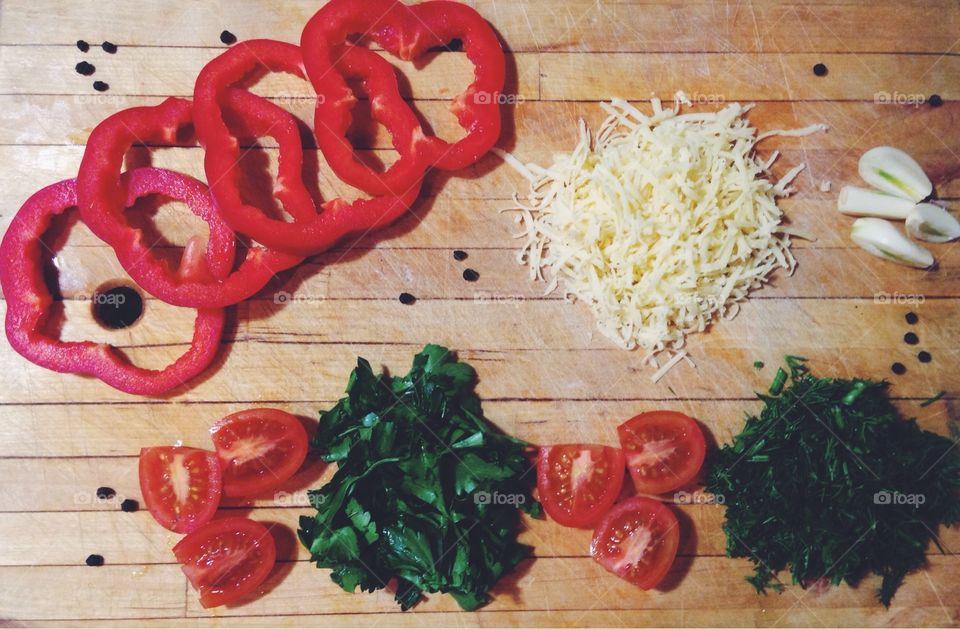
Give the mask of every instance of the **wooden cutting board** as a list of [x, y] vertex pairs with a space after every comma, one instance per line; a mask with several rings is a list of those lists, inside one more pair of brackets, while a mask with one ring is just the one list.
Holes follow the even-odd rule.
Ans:
[[[431, 596], [412, 612], [401, 614], [388, 593], [347, 595], [310, 563], [293, 536], [308, 488], [318, 486], [331, 472], [311, 463], [277, 498], [229, 508], [276, 526], [282, 560], [268, 584], [268, 593], [242, 606], [204, 611], [168, 550], [176, 542], [144, 512], [121, 513], [118, 500], [139, 497], [136, 466], [139, 447], [176, 442], [205, 447], [207, 426], [230, 411], [269, 404], [311, 418], [338, 399], [358, 355], [399, 373], [428, 341], [448, 345], [478, 369], [486, 414], [508, 432], [536, 443], [578, 441], [616, 444], [615, 425], [639, 411], [668, 407], [695, 415], [720, 443], [731, 439], [785, 353], [804, 354], [821, 375], [891, 377], [898, 406], [928, 429], [944, 433], [960, 391], [960, 256], [955, 245], [937, 246], [938, 271], [912, 271], [879, 261], [850, 245], [849, 220], [835, 213], [835, 196], [842, 185], [857, 183], [856, 159], [871, 146], [891, 143], [912, 153], [932, 176], [940, 196], [952, 203], [960, 196], [960, 6], [954, 1], [670, 2], [477, 0], [471, 3], [498, 29], [509, 48], [509, 119], [501, 145], [525, 161], [543, 163], [574, 144], [578, 116], [596, 126], [603, 118], [597, 101], [615, 96], [641, 100], [683, 90], [705, 110], [733, 100], [758, 103], [750, 119], [764, 130], [827, 122], [827, 134], [770, 140], [764, 151], [782, 150], [776, 173], [806, 161], [797, 196], [781, 203], [792, 223], [819, 239], [795, 244], [799, 270], [757, 293], [738, 316], [688, 343], [696, 368], [682, 364], [656, 385], [638, 353], [618, 350], [596, 332], [589, 313], [532, 282], [517, 261], [513, 216], [499, 213], [523, 180], [492, 155], [458, 177], [433, 172], [410, 216], [383, 234], [340, 246], [276, 280], [256, 298], [233, 308], [218, 364], [190, 387], [162, 400], [127, 396], [96, 381], [37, 369], [0, 342], [0, 625], [345, 625], [356, 626], [593, 625], [957, 625], [960, 607], [959, 534], [941, 531], [946, 556], [930, 549], [928, 570], [910, 575], [887, 611], [874, 602], [875, 577], [859, 586], [758, 596], [743, 579], [749, 562], [725, 558], [721, 508], [680, 506], [683, 530], [680, 557], [662, 589], [644, 593], [605, 572], [587, 556], [589, 533], [533, 521], [522, 535], [538, 555], [499, 586], [492, 604], [475, 613], [460, 612], [449, 596]], [[115, 110], [190, 94], [198, 69], [223, 49], [218, 36], [226, 28], [242, 39], [266, 37], [296, 42], [316, 0], [87, 2], [7, 0], [0, 6], [0, 222], [5, 228], [30, 192], [75, 174], [91, 127]], [[66, 314], [64, 338], [104, 340], [119, 345], [139, 364], [161, 366], [184, 350], [193, 314], [148, 298], [143, 320], [125, 331], [109, 332], [96, 325], [83, 298], [105, 282], [126, 278], [111, 252], [76, 224], [57, 256]], [[416, 106], [441, 134], [457, 133], [447, 102], [468, 83], [469, 67], [462, 54], [443, 54], [421, 69], [400, 62]], [[312, 92], [304, 82], [270, 75], [256, 89], [310, 121]], [[169, 254], [201, 225], [170, 204], [153, 217]], [[154, 150], [152, 162], [202, 176], [199, 148]], [[269, 141], [243, 159], [251, 184], [263, 183], [278, 151]], [[390, 160], [389, 139], [380, 129], [357, 128], [353, 139], [372, 156]], [[326, 194], [348, 193], [319, 159], [319, 186]], [[117, 500], [97, 501], [98, 486], [115, 487]], [[947, 397], [924, 409], [917, 402], [942, 389]], [[92, 78], [73, 71], [80, 60], [97, 66]], [[90, 553], [104, 555], [103, 568], [83, 565]], [[99, 48], [103, 39], [120, 45], [112, 56]], [[401, 291], [417, 296], [414, 306], [398, 302]], [[890, 373], [894, 360], [908, 367], [903, 377]], [[937, 93], [944, 105], [914, 104]], [[916, 347], [903, 343], [907, 330], [920, 336]], [[479, 272], [478, 282], [463, 281], [466, 267]], [[104, 94], [91, 89], [95, 78], [111, 86]], [[93, 44], [85, 55], [73, 44], [78, 38]], [[934, 356], [928, 365], [916, 360], [921, 348]], [[827, 64], [827, 76], [813, 76], [815, 63]], [[140, 149], [133, 159], [141, 165], [152, 157]], [[469, 252], [466, 261], [453, 260], [453, 249]], [[916, 326], [904, 323], [909, 311], [919, 314]]]

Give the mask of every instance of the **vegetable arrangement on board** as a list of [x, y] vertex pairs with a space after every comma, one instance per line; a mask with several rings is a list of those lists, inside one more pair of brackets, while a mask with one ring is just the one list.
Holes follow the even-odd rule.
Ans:
[[[349, 234], [365, 234], [398, 220], [416, 200], [427, 169], [460, 170], [482, 157], [500, 136], [500, 97], [505, 75], [504, 53], [492, 28], [473, 8], [447, 0], [433, 0], [410, 7], [396, 0], [333, 0], [318, 10], [303, 30], [301, 46], [266, 39], [239, 42], [207, 64], [197, 77], [192, 100], [170, 97], [158, 105], [122, 109], [98, 124], [89, 137], [76, 179], [56, 183], [28, 199], [8, 228], [0, 248], [0, 282], [7, 302], [6, 333], [12, 347], [26, 359], [54, 371], [91, 375], [120, 390], [139, 395], [160, 395], [184, 385], [213, 363], [223, 327], [224, 309], [254, 295], [279, 272], [323, 251]], [[171, 365], [158, 371], [137, 368], [117, 349], [105, 344], [61, 341], [45, 333], [54, 299], [43, 281], [41, 239], [54, 217], [77, 205], [82, 222], [114, 250], [122, 267], [142, 289], [168, 304], [199, 309], [190, 350]], [[451, 105], [464, 136], [452, 144], [427, 132], [399, 91], [396, 70], [383, 57], [349, 39], [360, 32], [403, 60], [418, 59], [431, 49], [459, 39], [475, 69], [474, 79]], [[315, 202], [302, 179], [303, 152], [297, 121], [289, 112], [240, 86], [252, 72], [283, 72], [311, 81], [318, 93], [314, 133], [327, 162], [344, 181], [373, 196], [350, 202], [338, 198]], [[185, 202], [211, 229], [205, 249], [199, 235], [191, 238], [178, 265], [173, 269], [154, 254], [143, 230], [133, 226], [124, 213], [140, 197], [159, 194]], [[283, 220], [245, 202], [240, 191], [239, 140], [271, 136], [280, 146], [279, 178], [274, 195], [292, 220]], [[374, 103], [373, 118], [387, 126], [400, 159], [384, 173], [373, 171], [359, 161], [347, 137], [359, 97], [346, 81], [359, 80], [359, 89]], [[209, 186], [184, 175], [162, 169], [123, 170], [124, 157], [133, 145], [169, 146], [182, 144], [181, 132], [191, 126], [204, 150], [204, 167]], [[237, 265], [234, 258], [239, 237], [253, 242]]]

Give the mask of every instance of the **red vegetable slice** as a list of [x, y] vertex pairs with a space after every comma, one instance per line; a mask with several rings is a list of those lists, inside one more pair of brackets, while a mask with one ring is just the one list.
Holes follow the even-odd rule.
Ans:
[[[349, 233], [370, 231], [386, 225], [403, 215], [419, 194], [421, 172], [407, 185], [383, 196], [348, 203], [340, 198], [326, 202], [310, 216], [292, 204], [287, 208], [295, 218], [291, 223], [265, 214], [262, 209], [243, 203], [239, 195], [235, 163], [239, 156], [238, 144], [224, 120], [221, 105], [228, 101], [229, 87], [257, 68], [283, 72], [303, 77], [302, 60], [298, 46], [270, 40], [250, 40], [233, 46], [204, 67], [197, 80], [194, 95], [196, 111], [194, 121], [198, 137], [206, 148], [205, 165], [208, 180], [214, 182], [212, 189], [225, 219], [236, 230], [271, 248], [305, 256], [320, 253]], [[293, 156], [302, 150], [295, 120], [286, 111], [250, 93], [244, 100], [244, 107], [237, 107], [235, 112], [252, 132], [258, 135], [273, 135], [280, 142], [282, 154]], [[265, 113], [256, 117], [242, 113], [253, 100], [262, 100]], [[281, 170], [280, 190], [294, 184], [294, 174], [286, 178]]]
[[619, 495], [624, 477], [624, 455], [620, 449], [598, 445], [568, 444], [541, 448], [538, 461], [538, 494], [547, 514], [561, 525], [582, 528], [589, 528], [595, 525], [611, 507]]
[[308, 436], [300, 421], [294, 416], [281, 410], [268, 408], [256, 408], [240, 411], [227, 416], [212, 427], [210, 432], [223, 470], [223, 490], [227, 496], [252, 496], [276, 489], [293, 476], [304, 462], [308, 448]]
[[195, 589], [199, 591], [201, 605], [206, 608], [220, 606], [237, 600], [255, 591], [269, 575], [275, 563], [276, 557], [275, 541], [266, 527], [259, 523], [245, 518], [234, 517], [214, 520], [183, 538], [172, 550], [182, 566], [182, 570]]
[[54, 217], [77, 205], [76, 185], [73, 179], [59, 182], [42, 189], [28, 199], [11, 222], [0, 245], [0, 281], [6, 301], [6, 335], [12, 347], [25, 358], [38, 365], [55, 371], [95, 376], [112, 387], [128, 393], [143, 395], [160, 395], [184, 384], [203, 371], [213, 360], [218, 349], [225, 315], [221, 309], [198, 310], [190, 349], [173, 363], [162, 370], [149, 370], [132, 365], [122, 353], [110, 345], [90, 342], [66, 342], [52, 336], [46, 330], [54, 300], [45, 281], [43, 270], [44, 249], [41, 239]]
[[660, 501], [644, 497], [633, 497], [614, 506], [597, 526], [590, 547], [591, 556], [606, 569], [643, 589], [650, 589], [659, 584], [668, 572], [675, 558], [679, 544], [679, 523], [673, 512]]
[[[395, 119], [403, 132], [399, 139], [409, 139], [414, 145], [410, 152], [422, 155], [426, 164], [447, 170], [457, 170], [472, 164], [490, 149], [499, 137], [501, 128], [500, 100], [505, 78], [505, 59], [499, 42], [491, 26], [471, 7], [455, 2], [435, 0], [410, 6], [396, 0], [333, 0], [321, 8], [306, 25], [301, 37], [306, 72], [318, 94], [315, 130], [319, 144], [339, 176], [345, 181], [370, 193], [381, 193], [392, 185], [391, 172], [377, 173], [354, 160], [333, 159], [333, 154], [343, 156], [343, 136], [350, 119], [342, 113], [352, 105], [353, 94], [345, 79], [350, 74], [338, 70], [342, 47], [351, 35], [359, 34], [376, 42], [389, 52], [405, 60], [413, 60], [425, 54], [430, 48], [446, 45], [454, 39], [462, 40], [468, 59], [475, 65], [474, 80], [463, 93], [456, 97], [451, 108], [466, 135], [452, 144], [434, 136], [427, 136], [412, 112], [404, 106], [395, 82], [383, 81], [371, 108]], [[357, 57], [357, 65], [368, 72], [377, 62], [365, 55]], [[337, 122], [326, 129], [321, 123], [331, 120]]]
[[142, 495], [150, 513], [158, 523], [170, 530], [180, 533], [188, 533], [195, 530], [212, 519], [220, 503], [222, 479], [219, 461], [215, 453], [195, 448], [170, 446], [145, 448], [141, 450], [139, 461], [139, 481]]
[[704, 462], [706, 447], [704, 435], [698, 424], [691, 418], [681, 413], [672, 411], [653, 411], [638, 415], [618, 427], [620, 441], [626, 457], [627, 466], [637, 490], [646, 493], [659, 494], [683, 487], [695, 479]]
[[[253, 295], [278, 273], [299, 263], [302, 257], [257, 247], [251, 248], [237, 270], [223, 279], [198, 282], [181, 276], [150, 251], [152, 243], [146, 242], [141, 231], [131, 227], [124, 216], [128, 191], [121, 176], [124, 155], [134, 143], [152, 143], [167, 145], [175, 143], [177, 130], [192, 122], [192, 104], [184, 99], [169, 98], [157, 106], [132, 108], [115, 113], [100, 123], [89, 138], [77, 179], [78, 198], [81, 216], [92, 232], [113, 247], [123, 267], [144, 289], [165, 302], [180, 306], [210, 308], [232, 305]], [[165, 182], [157, 183], [154, 190], [188, 202], [192, 210], [210, 225], [212, 234], [228, 230], [199, 182], [187, 183], [181, 177], [179, 190]], [[208, 263], [223, 254], [224, 238], [211, 238], [207, 253]]]

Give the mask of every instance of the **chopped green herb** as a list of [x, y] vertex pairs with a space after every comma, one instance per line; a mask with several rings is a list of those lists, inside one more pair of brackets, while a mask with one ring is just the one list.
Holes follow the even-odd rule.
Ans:
[[936, 394], [934, 396], [927, 399], [920, 403], [920, 407], [926, 407], [936, 402], [944, 397], [945, 391], [941, 390]]
[[521, 509], [539, 518], [541, 506], [531, 497], [536, 475], [524, 443], [497, 431], [483, 416], [479, 399], [474, 392], [475, 372], [468, 364], [458, 362], [446, 348], [428, 344], [414, 359], [410, 372], [404, 377], [377, 376], [362, 357], [350, 376], [345, 396], [331, 410], [320, 413], [320, 424], [312, 445], [324, 460], [337, 463], [339, 468], [328, 485], [308, 493], [316, 515], [301, 517], [299, 536], [319, 568], [332, 568], [331, 578], [346, 591], [383, 589], [392, 578], [397, 578], [396, 599], [404, 611], [416, 603], [424, 592], [449, 592], [463, 609], [472, 610], [486, 603], [494, 583], [530, 555], [530, 548], [517, 542]]
[[877, 598], [887, 607], [906, 574], [923, 566], [925, 548], [939, 525], [960, 521], [960, 448], [955, 448], [957, 435], [949, 438], [919, 429], [914, 419], [902, 420], [886, 395], [887, 382], [818, 378], [809, 373], [802, 357], [787, 357], [791, 380], [787, 386], [779, 371], [770, 389], [773, 395], [758, 395], [764, 405], [759, 416], [748, 416], [742, 432], [712, 455], [708, 466], [706, 490], [724, 498], [728, 556], [748, 558], [755, 564], [755, 573], [747, 579], [760, 592], [771, 586], [777, 572], [790, 568], [794, 582], [806, 586], [819, 579], [854, 584], [868, 572], [882, 576]]
[[757, 360], [753, 362], [753, 367], [758, 370], [763, 369], [764, 365], [764, 361]]
[[769, 387], [769, 393], [772, 395], [779, 395], [783, 389], [787, 378], [787, 372], [782, 368], [778, 368], [774, 378]]

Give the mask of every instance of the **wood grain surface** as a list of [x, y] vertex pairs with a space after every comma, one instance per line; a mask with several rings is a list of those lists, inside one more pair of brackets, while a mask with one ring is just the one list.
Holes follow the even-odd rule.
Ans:
[[[828, 133], [766, 141], [761, 152], [782, 151], [776, 174], [805, 161], [796, 196], [781, 203], [792, 224], [818, 237], [796, 243], [796, 275], [779, 274], [733, 319], [688, 342], [696, 368], [683, 363], [654, 385], [639, 353], [616, 349], [596, 331], [589, 312], [534, 283], [516, 259], [515, 221], [502, 210], [524, 180], [491, 155], [456, 176], [432, 172], [411, 215], [384, 232], [343, 243], [278, 278], [253, 299], [232, 309], [217, 365], [195, 382], [160, 400], [128, 396], [93, 380], [44, 371], [0, 346], [0, 626], [737, 626], [957, 626], [960, 621], [960, 532], [939, 531], [945, 555], [930, 547], [928, 569], [910, 575], [887, 611], [875, 602], [875, 577], [857, 586], [758, 596], [743, 579], [749, 562], [726, 558], [720, 507], [697, 504], [678, 508], [683, 529], [680, 556], [662, 588], [645, 593], [606, 573], [587, 556], [589, 532], [566, 530], [546, 521], [529, 521], [521, 537], [537, 554], [497, 587], [493, 603], [474, 613], [461, 612], [449, 596], [432, 595], [413, 611], [401, 614], [388, 593], [347, 595], [311, 564], [293, 535], [309, 489], [323, 483], [333, 471], [311, 462], [277, 495], [225, 507], [274, 526], [281, 560], [261, 596], [229, 608], [202, 610], [169, 551], [177, 537], [156, 525], [146, 512], [122, 513], [120, 499], [140, 498], [135, 469], [139, 447], [176, 442], [205, 447], [207, 426], [225, 414], [253, 405], [277, 405], [310, 420], [339, 397], [357, 356], [399, 373], [428, 341], [448, 345], [478, 369], [486, 414], [501, 427], [530, 442], [586, 441], [615, 444], [617, 423], [639, 411], [668, 407], [688, 412], [707, 426], [715, 443], [730, 440], [785, 353], [805, 354], [821, 375], [891, 377], [897, 406], [930, 430], [944, 433], [956, 413], [960, 379], [960, 255], [953, 244], [934, 247], [940, 267], [927, 273], [886, 264], [853, 247], [847, 236], [850, 221], [834, 210], [839, 187], [857, 183], [856, 162], [863, 150], [882, 143], [900, 146], [918, 158], [949, 205], [960, 205], [960, 8], [956, 0], [877, 1], [474, 0], [470, 2], [498, 29], [508, 51], [507, 122], [500, 145], [525, 161], [546, 162], [575, 143], [578, 117], [595, 126], [604, 118], [597, 102], [615, 96], [642, 100], [683, 90], [704, 110], [735, 100], [758, 103], [749, 118], [762, 129], [827, 123]], [[106, 1], [3, 0], [0, 11], [0, 229], [5, 229], [26, 197], [44, 185], [75, 175], [89, 131], [112, 111], [190, 94], [198, 69], [223, 49], [218, 36], [226, 28], [242, 39], [265, 37], [294, 42], [320, 0]], [[109, 332], [93, 321], [88, 298], [102, 283], [126, 278], [111, 250], [76, 223], [56, 255], [65, 313], [64, 338], [111, 341], [142, 366], [161, 366], [186, 349], [194, 313], [147, 298], [144, 318], [130, 329]], [[448, 101], [468, 83], [469, 64], [462, 53], [444, 53], [422, 68], [390, 59], [405, 75], [404, 93], [439, 135], [457, 136]], [[132, 212], [164, 236], [157, 252], [175, 259], [188, 237], [206, 227], [173, 204]], [[312, 90], [307, 83], [276, 74], [253, 88], [309, 122]], [[202, 150], [184, 147], [133, 150], [129, 163], [165, 165], [202, 177]], [[242, 163], [252, 195], [269, 189], [278, 149], [269, 140], [248, 149]], [[367, 156], [389, 163], [394, 153], [383, 129], [358, 125], [351, 138]], [[352, 196], [311, 145], [306, 160], [322, 194]], [[117, 498], [98, 501], [94, 491], [103, 484], [117, 489]], [[83, 59], [97, 66], [92, 78], [73, 71]], [[947, 396], [924, 409], [918, 403], [941, 389]], [[91, 552], [105, 556], [103, 568], [83, 565]], [[902, 342], [908, 329], [920, 335], [918, 347]], [[467, 266], [480, 272], [475, 284], [461, 278]], [[411, 307], [397, 301], [401, 291], [418, 297]], [[99, 48], [104, 39], [120, 46], [112, 56]], [[921, 102], [934, 93], [944, 98], [940, 108]], [[907, 366], [904, 377], [890, 374], [894, 360]], [[93, 91], [93, 79], [109, 82], [107, 93]], [[816, 62], [829, 66], [826, 77], [812, 75]], [[920, 348], [933, 354], [929, 365], [916, 360]], [[77, 38], [92, 43], [86, 55], [74, 45]], [[911, 328], [903, 318], [911, 310], [921, 317]], [[454, 261], [453, 249], [468, 251], [467, 261]]]

